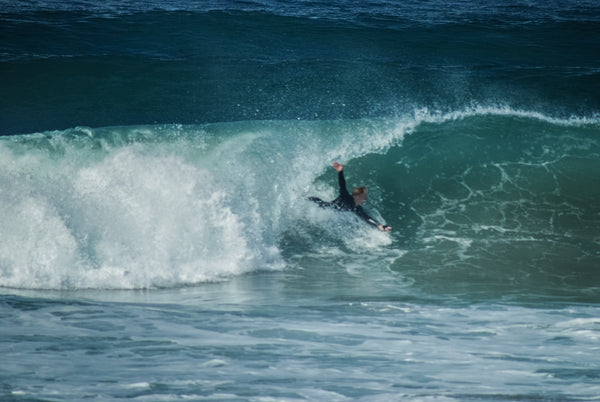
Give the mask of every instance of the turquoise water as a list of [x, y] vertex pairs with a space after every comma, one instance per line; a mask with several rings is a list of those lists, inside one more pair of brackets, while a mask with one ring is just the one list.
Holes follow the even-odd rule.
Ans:
[[[204, 2], [44, 2], [3, 2], [1, 31], [0, 173], [0, 399], [20, 401], [97, 400], [325, 400], [574, 401], [599, 399], [600, 273], [600, 124], [598, 114], [598, 9], [595, 3], [457, 2]], [[389, 234], [376, 231], [351, 214], [317, 208], [307, 197], [335, 198], [338, 188], [333, 161], [344, 163], [348, 186], [368, 186], [367, 212], [394, 228]]]

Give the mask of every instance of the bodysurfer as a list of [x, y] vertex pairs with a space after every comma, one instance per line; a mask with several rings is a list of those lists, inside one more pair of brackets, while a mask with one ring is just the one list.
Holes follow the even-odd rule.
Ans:
[[309, 197], [309, 200], [315, 202], [322, 208], [331, 207], [340, 210], [347, 211], [351, 211], [357, 214], [362, 219], [369, 224], [376, 227], [382, 231], [389, 231], [393, 228], [389, 226], [381, 224], [371, 217], [363, 210], [362, 205], [367, 199], [367, 191], [366, 187], [357, 187], [353, 189], [352, 195], [347, 191], [343, 170], [343, 165], [335, 162], [333, 164], [334, 169], [338, 172], [339, 189], [339, 196], [331, 202], [327, 202], [317, 197]]

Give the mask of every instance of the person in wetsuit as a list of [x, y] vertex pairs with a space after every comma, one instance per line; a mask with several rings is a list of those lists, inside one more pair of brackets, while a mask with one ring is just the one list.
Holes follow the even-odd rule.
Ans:
[[323, 208], [332, 207], [339, 210], [347, 211], [351, 211], [357, 214], [362, 219], [369, 224], [376, 227], [382, 231], [389, 231], [393, 228], [389, 226], [381, 224], [367, 214], [363, 209], [361, 205], [367, 200], [367, 191], [366, 187], [355, 187], [351, 196], [347, 189], [343, 171], [343, 165], [336, 162], [334, 162], [333, 167], [338, 173], [338, 178], [340, 190], [340, 194], [337, 198], [330, 202], [328, 202], [316, 197], [309, 197], [309, 200], [314, 202]]

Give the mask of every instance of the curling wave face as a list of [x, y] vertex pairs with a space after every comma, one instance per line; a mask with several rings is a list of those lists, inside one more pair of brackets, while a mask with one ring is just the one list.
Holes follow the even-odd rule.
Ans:
[[[106, 288], [130, 289], [187, 286], [256, 271], [335, 266], [350, 271], [360, 269], [384, 269], [405, 284], [414, 284], [427, 291], [463, 291], [473, 287], [500, 292], [549, 288], [594, 292], [588, 285], [600, 256], [598, 197], [600, 162], [599, 124], [597, 117], [558, 119], [538, 113], [498, 107], [479, 107], [447, 114], [421, 110], [403, 118], [303, 122], [299, 121], [255, 121], [188, 126], [135, 126], [75, 129], [1, 138], [0, 147], [0, 197], [4, 206], [0, 212], [0, 286], [39, 289]], [[395, 228], [391, 236], [370, 229], [349, 215], [320, 210], [305, 201], [308, 194], [332, 199], [336, 191], [335, 175], [329, 165], [334, 159], [346, 163], [349, 186], [363, 184], [370, 189], [369, 211]]]

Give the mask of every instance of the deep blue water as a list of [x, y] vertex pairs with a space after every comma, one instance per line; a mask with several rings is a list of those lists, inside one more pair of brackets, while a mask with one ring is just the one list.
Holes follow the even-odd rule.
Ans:
[[[21, 401], [190, 400], [557, 401], [598, 400], [600, 369], [600, 40], [600, 6], [596, 2], [462, 1], [156, 1], [0, 1], [0, 355], [0, 399]], [[338, 186], [332, 161], [344, 163], [348, 186], [366, 185], [369, 190], [368, 213], [393, 227], [392, 233], [379, 233], [350, 214], [316, 208], [306, 197], [335, 198]]]
[[0, 107], [1, 134], [19, 134], [80, 126], [103, 126], [166, 123], [188, 124], [245, 120], [346, 119], [402, 115], [422, 106], [451, 112], [471, 105], [504, 105], [562, 116], [587, 116], [598, 111], [600, 100], [598, 93], [600, 56], [598, 38], [599, 11], [596, 1], [553, 2], [501, 1], [491, 5], [486, 1], [413, 1], [253, 2], [175, 1], [148, 2], [130, 1], [26, 1], [3, 1], [0, 43], [2, 91]]

